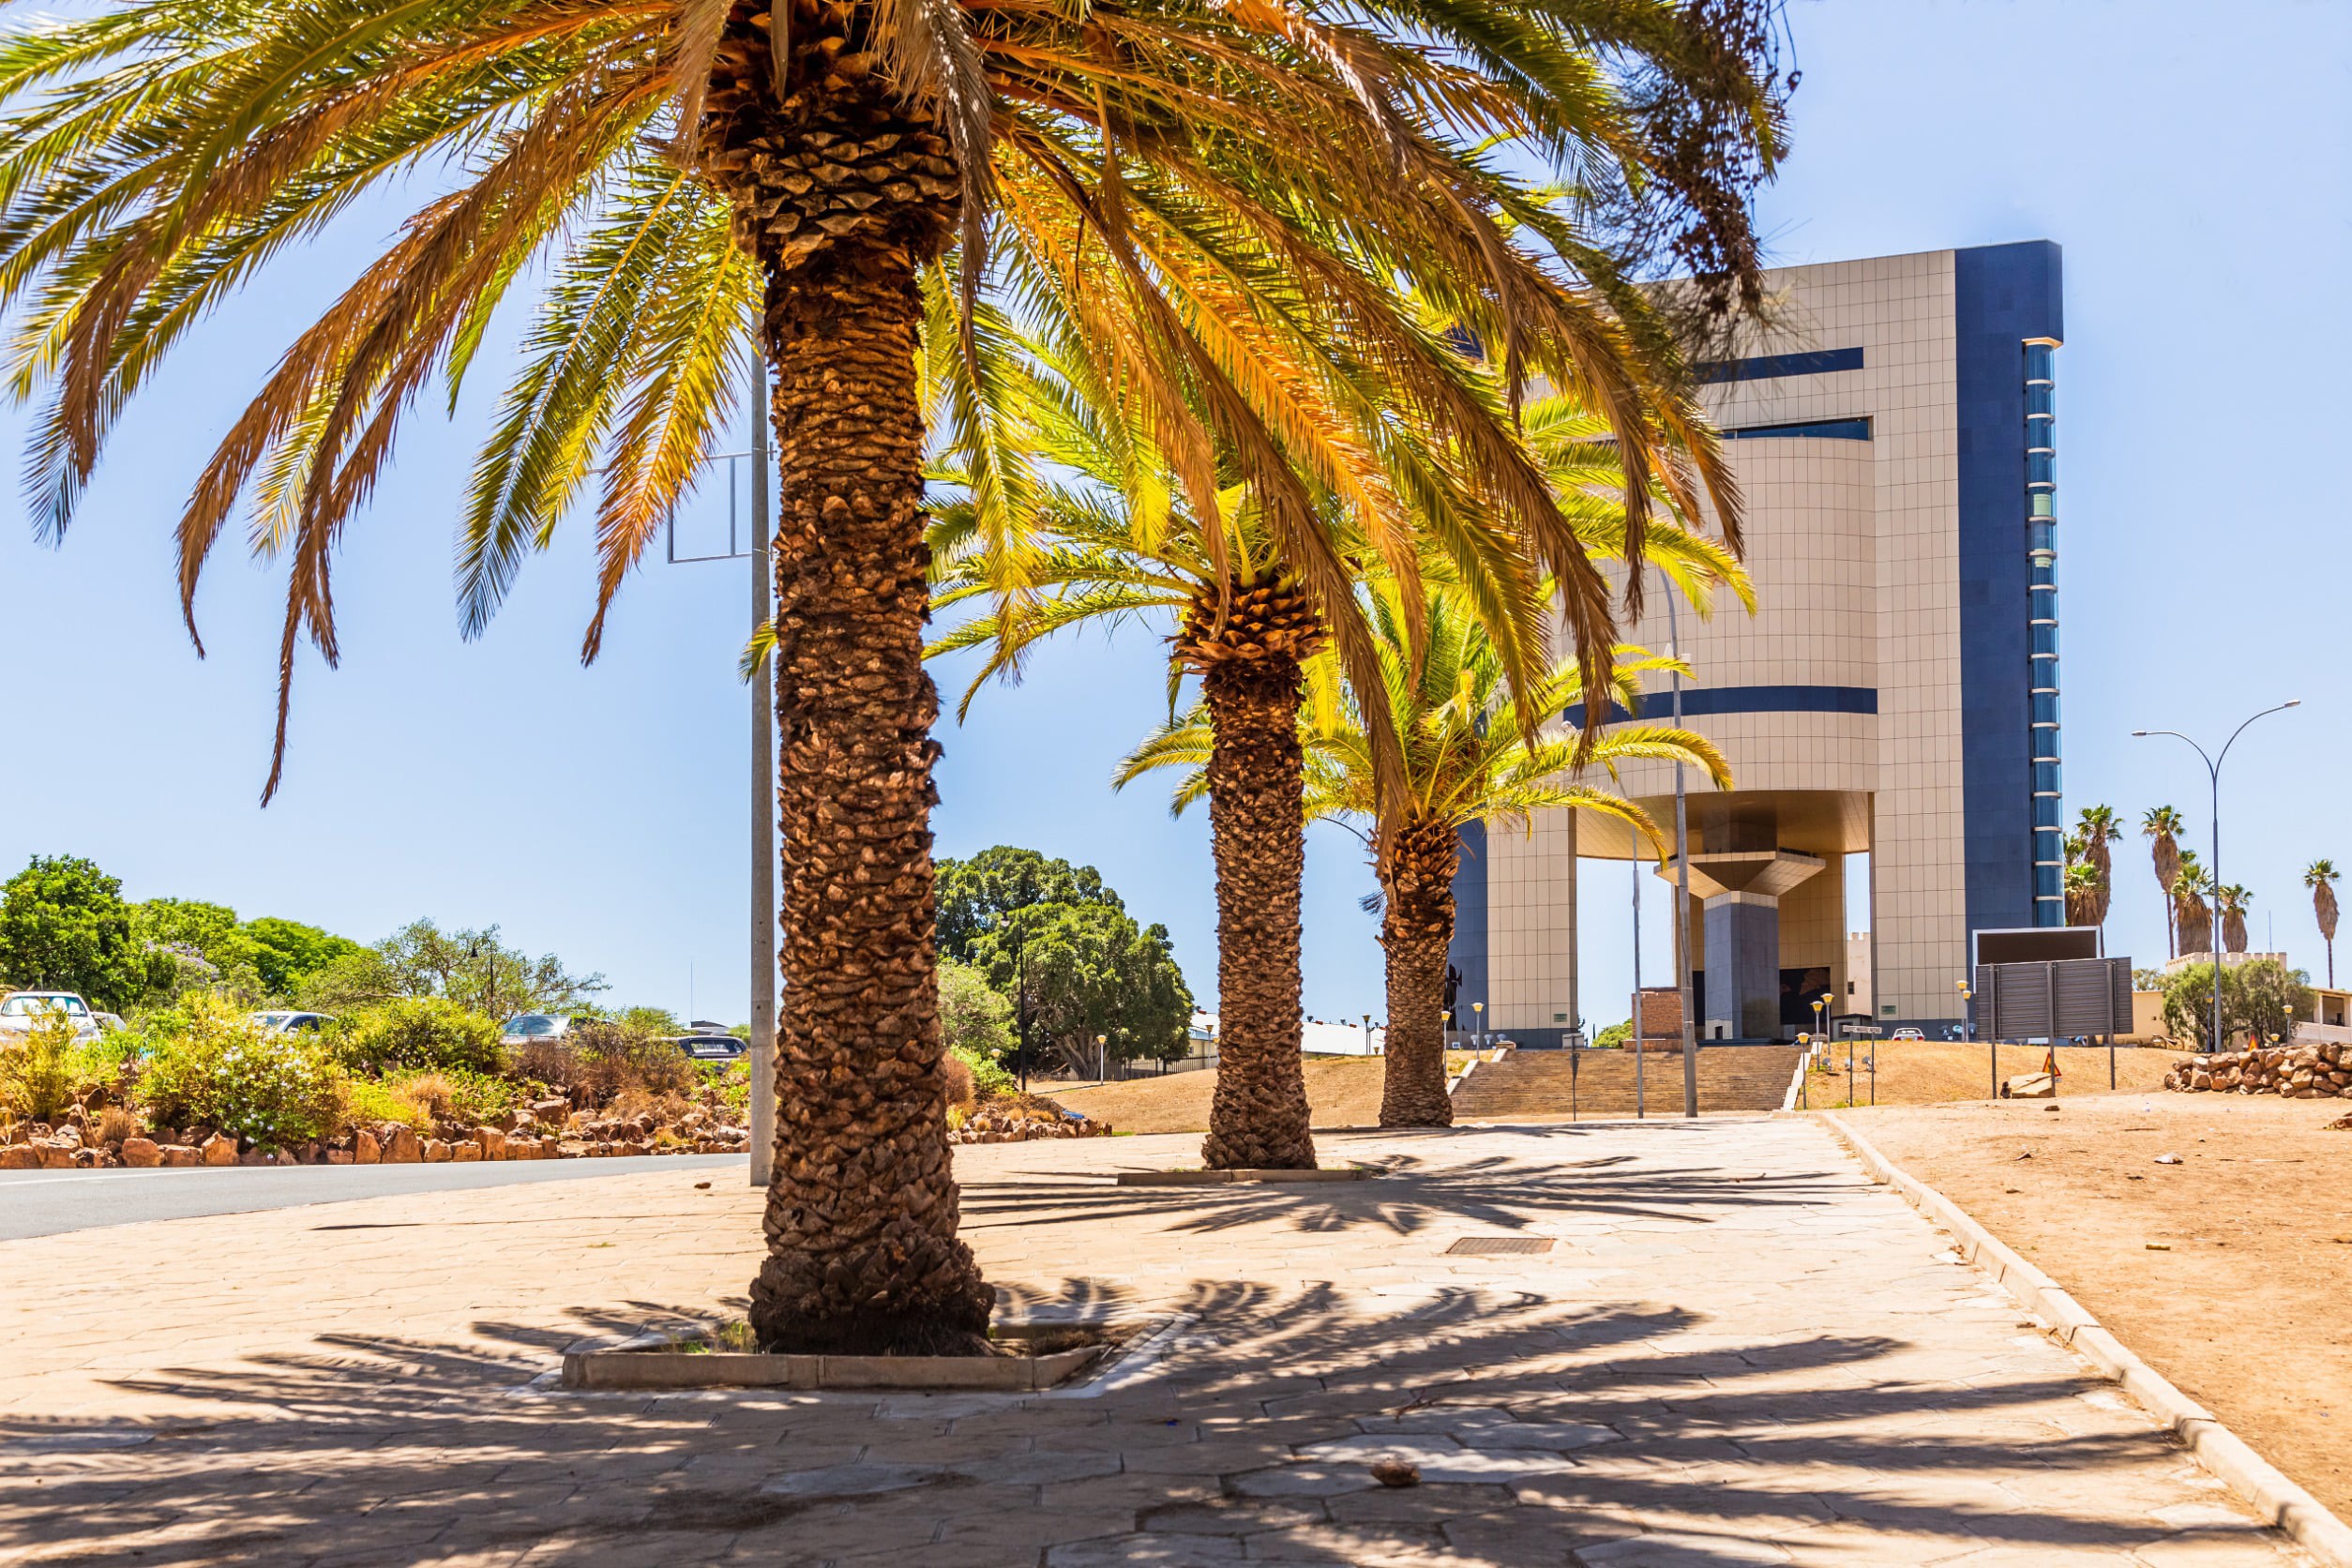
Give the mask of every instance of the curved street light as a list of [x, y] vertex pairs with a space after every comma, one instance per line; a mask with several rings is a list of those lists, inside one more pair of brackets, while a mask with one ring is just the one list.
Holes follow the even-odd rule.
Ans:
[[2212, 829], [2211, 914], [2209, 929], [2209, 951], [2214, 972], [2212, 978], [2212, 1025], [2207, 1047], [2208, 1053], [2218, 1052], [2222, 1039], [2223, 979], [2220, 890], [2222, 885], [2219, 848], [2219, 773], [2235, 740], [2257, 718], [2299, 706], [2301, 700], [2293, 700], [2255, 713], [2239, 725], [2217, 755], [2208, 754], [2202, 746], [2186, 734], [2176, 731], [2133, 731], [2134, 738], [2161, 735], [2181, 739], [2195, 750], [2208, 766], [2211, 791]]

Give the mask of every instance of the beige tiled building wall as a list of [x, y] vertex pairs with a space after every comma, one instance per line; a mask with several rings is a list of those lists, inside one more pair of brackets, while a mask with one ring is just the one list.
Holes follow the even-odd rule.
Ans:
[[[1481, 1000], [1487, 1003], [1486, 1033], [1503, 1034], [1539, 1030], [1549, 1032], [1573, 1026], [1578, 1018], [1576, 947], [1576, 875], [1577, 826], [1573, 812], [1545, 812], [1534, 817], [1528, 832], [1507, 822], [1489, 823], [1485, 837], [1488, 939], [1488, 990], [1485, 998], [1465, 995], [1463, 1004]], [[1457, 1027], [1471, 1027], [1476, 1020], [1457, 1020]]]
[[[1784, 912], [1782, 967], [1830, 966], [1841, 997], [1850, 978], [1882, 1016], [1922, 1020], [1960, 1016], [1953, 987], [1967, 962], [1962, 796], [1957, 420], [1954, 352], [1954, 253], [1942, 251], [1788, 269], [1772, 274], [1780, 320], [1740, 351], [1746, 356], [1862, 348], [1862, 368], [1718, 384], [1708, 400], [1724, 429], [1869, 417], [1870, 441], [1762, 436], [1727, 443], [1747, 505], [1748, 562], [1760, 603], [1752, 619], [1726, 594], [1709, 621], [1680, 611], [1681, 646], [1705, 687], [1841, 686], [1876, 690], [1877, 712], [1742, 712], [1689, 719], [1727, 752], [1741, 793], [1808, 792], [1814, 798], [1783, 819], [1783, 845], [1829, 856], [1829, 867], [1791, 894]], [[1531, 846], [1513, 851], [1508, 831], [1496, 833], [1487, 876], [1497, 1012], [1512, 1018], [1554, 1011], [1545, 996], [1574, 996], [1573, 958], [1542, 949], [1545, 940], [1573, 940], [1575, 893], [1568, 835], [1539, 825]], [[1839, 852], [1870, 849], [1873, 975], [1846, 974], [1848, 920]], [[1651, 764], [1627, 770], [1625, 786], [1670, 821], [1671, 769]], [[1629, 639], [1662, 651], [1670, 641], [1663, 596], [1656, 592]], [[1702, 775], [1692, 775], [1694, 794], [1711, 792]]]

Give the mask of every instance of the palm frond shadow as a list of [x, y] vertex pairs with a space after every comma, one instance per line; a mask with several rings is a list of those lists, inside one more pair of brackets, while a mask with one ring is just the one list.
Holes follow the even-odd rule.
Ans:
[[[171, 1397], [188, 1413], [148, 1423], [0, 1412], [1, 1557], [55, 1539], [60, 1521], [105, 1519], [107, 1552], [145, 1563], [385, 1561], [534, 1546], [533, 1562], [600, 1562], [656, 1533], [664, 1562], [699, 1562], [753, 1547], [781, 1562], [823, 1561], [978, 1515], [1035, 1513], [1042, 1483], [1025, 1466], [1109, 1452], [1140, 1471], [1094, 1467], [1052, 1481], [1051, 1545], [1093, 1541], [1107, 1560], [1184, 1561], [1185, 1532], [1258, 1530], [1250, 1553], [1344, 1564], [1422, 1548], [1468, 1563], [1521, 1560], [1483, 1554], [1480, 1530], [1525, 1529], [1532, 1506], [1561, 1542], [1673, 1520], [1694, 1564], [1751, 1562], [1750, 1543], [1788, 1521], [1857, 1522], [1876, 1532], [1958, 1533], [2023, 1548], [2140, 1547], [2170, 1533], [2158, 1521], [1937, 1483], [2029, 1470], [2070, 1473], [2091, 1498], [2101, 1471], [2162, 1453], [2154, 1434], [2064, 1432], [2043, 1410], [2079, 1390], [2069, 1380], [1907, 1379], [1901, 1339], [1836, 1334], [1744, 1339], [1681, 1306], [1634, 1302], [1565, 1304], [1531, 1292], [1445, 1288], [1380, 1314], [1330, 1284], [1291, 1290], [1253, 1280], [1199, 1280], [1147, 1300], [1119, 1281], [1077, 1278], [1052, 1290], [1007, 1290], [1006, 1308], [1022, 1316], [1080, 1319], [1176, 1310], [1193, 1335], [1148, 1378], [1092, 1398], [783, 1393], [580, 1395], [527, 1392], [525, 1382], [573, 1339], [707, 1317], [708, 1308], [649, 1299], [575, 1310], [558, 1326], [477, 1321], [466, 1342], [349, 1334], [321, 1335], [314, 1352], [123, 1380], [124, 1390]], [[1311, 1444], [1369, 1431], [1437, 1432], [1457, 1406], [1617, 1428], [1625, 1440], [1560, 1457], [1554, 1471], [1510, 1485], [1425, 1485], [1410, 1511], [1386, 1507], [1379, 1491], [1290, 1498], [1277, 1519], [1249, 1496], [1251, 1476], [1313, 1462]], [[852, 1464], [912, 1467], [904, 1485], [881, 1492], [763, 1493], [762, 1479]], [[1215, 1445], [1214, 1464], [1190, 1470], [1145, 1463], [1145, 1455], [1193, 1443]]]

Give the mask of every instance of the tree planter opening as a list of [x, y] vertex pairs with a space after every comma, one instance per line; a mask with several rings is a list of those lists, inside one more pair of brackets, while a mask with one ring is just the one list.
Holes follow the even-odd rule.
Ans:
[[573, 1347], [564, 1354], [561, 1385], [575, 1390], [643, 1390], [723, 1388], [850, 1389], [1028, 1393], [1050, 1389], [1116, 1356], [1163, 1324], [1153, 1321], [1079, 1323], [1047, 1321], [1000, 1324], [991, 1329], [992, 1354], [964, 1356], [852, 1356], [771, 1354], [754, 1349], [747, 1323], [738, 1320], [718, 1325], [650, 1332], [620, 1342]]

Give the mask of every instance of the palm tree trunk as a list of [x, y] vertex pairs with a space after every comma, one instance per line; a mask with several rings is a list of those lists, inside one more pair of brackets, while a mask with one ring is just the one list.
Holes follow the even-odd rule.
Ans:
[[[937, 693], [923, 666], [923, 626], [929, 619], [915, 355], [922, 311], [915, 272], [937, 226], [888, 220], [818, 255], [794, 243], [787, 212], [760, 220], [762, 188], [790, 189], [791, 162], [756, 155], [742, 166], [750, 199], [738, 201], [739, 223], [766, 267], [765, 349], [772, 363], [780, 502], [774, 557], [783, 991], [777, 1022], [778, 1143], [763, 1223], [770, 1251], [752, 1287], [751, 1324], [772, 1350], [822, 1353], [969, 1353], [983, 1350], [993, 1297], [958, 1232], [959, 1203], [947, 1140], [937, 989], [931, 831]], [[875, 105], [843, 105], [835, 100], [794, 105], [850, 134], [874, 135]], [[885, 171], [834, 169], [848, 183], [874, 184]], [[822, 188], [799, 200], [811, 209], [830, 200]]]
[[1383, 1127], [1449, 1126], [1453, 1120], [1444, 1053], [1442, 993], [1455, 912], [1452, 882], [1459, 859], [1459, 837], [1442, 822], [1415, 822], [1398, 832], [1388, 854], [1382, 941], [1385, 949], [1388, 1029], [1380, 1123]]
[[1303, 1071], [1300, 891], [1304, 867], [1303, 759], [1297, 727], [1303, 686], [1299, 661], [1286, 651], [1219, 660], [1208, 668], [1202, 685], [1214, 729], [1209, 787], [1219, 935], [1219, 1063], [1203, 1158], [1211, 1168], [1311, 1168], [1316, 1165]]

